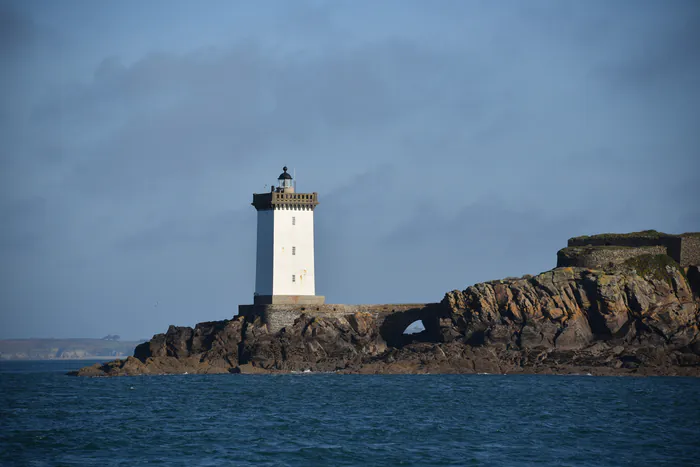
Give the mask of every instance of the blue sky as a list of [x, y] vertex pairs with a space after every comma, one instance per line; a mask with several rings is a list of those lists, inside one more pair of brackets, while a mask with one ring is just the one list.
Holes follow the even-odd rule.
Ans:
[[700, 230], [699, 148], [700, 138], [700, 4], [695, 1], [414, 1], [142, 2], [42, 1], [0, 1], [0, 225], [1, 278], [0, 337], [148, 337], [172, 324], [183, 325], [232, 317], [240, 303], [251, 303], [254, 284], [255, 216], [251, 193], [265, 191], [285, 164], [296, 171], [299, 191], [318, 191], [321, 203], [316, 212], [317, 291], [336, 303], [430, 302], [475, 282], [547, 270], [555, 265], [556, 252], [572, 235], [654, 229], [676, 233]]

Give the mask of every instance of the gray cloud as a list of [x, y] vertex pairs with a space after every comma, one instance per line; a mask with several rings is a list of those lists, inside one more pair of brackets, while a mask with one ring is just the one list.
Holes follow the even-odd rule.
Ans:
[[[463, 2], [444, 2], [438, 10], [423, 2], [379, 3], [371, 15], [355, 2], [248, 10], [249, 24], [200, 17], [175, 9], [169, 27], [200, 24], [208, 30], [234, 31], [209, 42], [178, 38], [169, 49], [157, 50], [130, 41], [165, 34], [165, 29], [126, 31], [116, 26], [91, 48], [85, 18], [64, 24], [30, 3], [2, 21], [13, 23], [1, 39], [26, 60], [9, 62], [16, 72], [0, 91], [4, 103], [0, 218], [7, 227], [0, 236], [6, 292], [0, 295], [0, 337], [39, 335], [98, 335], [147, 336], [168, 326], [228, 317], [253, 296], [255, 210], [249, 206], [252, 192], [266, 191], [284, 164], [296, 169], [300, 189], [320, 192], [321, 204], [317, 211], [317, 290], [334, 302], [438, 301], [445, 291], [481, 280], [544, 270], [554, 264], [556, 251], [572, 235], [654, 228], [676, 232], [700, 229], [697, 172], [698, 64], [694, 43], [698, 9], [692, 1], [671, 9], [654, 2], [637, 7], [604, 3], [515, 2], [508, 8]], [[92, 24], [107, 24], [99, 10], [87, 8]]]

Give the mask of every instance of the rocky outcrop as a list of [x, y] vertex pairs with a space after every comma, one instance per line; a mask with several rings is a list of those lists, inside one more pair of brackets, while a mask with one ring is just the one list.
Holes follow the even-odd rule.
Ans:
[[82, 376], [110, 376], [139, 374], [318, 371], [331, 371], [347, 373], [522, 373], [663, 374], [700, 375], [700, 340], [698, 303], [684, 271], [666, 255], [636, 258], [612, 269], [558, 268], [535, 276], [476, 284], [464, 290], [448, 292], [440, 304], [421, 311], [427, 331], [399, 342], [392, 326], [405, 326], [406, 319], [382, 319], [370, 313], [316, 317], [304, 313], [291, 325], [274, 334], [259, 319], [239, 317], [227, 321], [200, 323], [194, 328], [171, 326], [166, 332], [137, 347], [133, 357], [82, 369], [75, 373]]
[[366, 358], [383, 353], [387, 348], [384, 340], [380, 334], [376, 318], [368, 313], [357, 313], [350, 315], [331, 318], [318, 318], [306, 315], [296, 320], [295, 324], [276, 334], [268, 334], [266, 326], [257, 321], [247, 325], [240, 360], [242, 364], [249, 364], [269, 370], [302, 371], [308, 369], [316, 371], [334, 371], [358, 365]]
[[558, 268], [531, 278], [481, 283], [462, 291], [449, 292], [442, 303], [450, 309], [450, 321], [444, 325], [443, 335], [446, 341], [462, 338], [468, 344], [477, 346], [484, 345], [500, 348], [577, 350], [585, 348], [596, 342], [618, 342], [624, 345], [658, 345], [673, 349], [683, 348], [698, 340], [698, 307], [687, 280], [679, 268], [669, 268], [662, 279], [651, 276], [644, 277], [632, 272], [591, 270], [579, 268]]
[[241, 338], [242, 319], [199, 323], [194, 328], [170, 326], [166, 334], [157, 334], [149, 341], [138, 345], [135, 349], [133, 357], [83, 368], [77, 374], [83, 376], [124, 376], [146, 374], [172, 374], [195, 373], [203, 374], [216, 373], [227, 373], [238, 366], [238, 350]]

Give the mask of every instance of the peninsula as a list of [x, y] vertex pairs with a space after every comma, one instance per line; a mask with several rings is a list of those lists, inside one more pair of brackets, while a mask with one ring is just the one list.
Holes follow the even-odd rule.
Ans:
[[[123, 376], [153, 374], [264, 373], [314, 371], [346, 373], [509, 373], [620, 375], [669, 375], [700, 376], [700, 232], [674, 235], [651, 231], [626, 234], [606, 234], [568, 239], [568, 246], [558, 252], [557, 267], [541, 274], [480, 283], [446, 293], [439, 303], [396, 305], [331, 305], [318, 298], [308, 300], [270, 295], [251, 305], [243, 305], [232, 320], [200, 323], [193, 328], [172, 326], [136, 348], [132, 357], [84, 368], [71, 374], [82, 376]], [[418, 334], [403, 334], [407, 326], [420, 319], [426, 329]], [[301, 199], [312, 210], [316, 197]]]

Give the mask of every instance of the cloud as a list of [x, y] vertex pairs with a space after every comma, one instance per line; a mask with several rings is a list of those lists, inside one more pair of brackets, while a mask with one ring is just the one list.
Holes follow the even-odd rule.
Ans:
[[[249, 205], [252, 192], [266, 192], [284, 164], [296, 169], [299, 189], [319, 192], [321, 204], [317, 210], [317, 290], [333, 302], [438, 301], [445, 291], [482, 280], [543, 270], [553, 265], [556, 252], [571, 235], [650, 228], [673, 231], [698, 230], [697, 193], [697, 100], [693, 2], [673, 9], [650, 3], [639, 8], [605, 3], [514, 2], [511, 9], [475, 3], [445, 2], [439, 9], [422, 2], [379, 3], [372, 15], [356, 4], [342, 2], [268, 9], [224, 3], [216, 13], [173, 5], [167, 27], [146, 21], [159, 12], [112, 8], [109, 15], [134, 18], [136, 28], [128, 30], [96, 8], [81, 9], [81, 16], [27, 6], [3, 17], [3, 46], [12, 47], [14, 72], [0, 89], [3, 100], [0, 218], [7, 227], [0, 236], [0, 250], [11, 253], [4, 265], [8, 293], [0, 294], [0, 326], [7, 335], [26, 335], [37, 321], [45, 333], [142, 337], [171, 323], [184, 324], [232, 316], [237, 304], [251, 301], [253, 287], [255, 212]], [[207, 41], [181, 35], [171, 32], [186, 27], [206, 31]]]
[[[640, 8], [625, 16], [624, 23], [625, 30], [621, 33], [617, 44], [609, 43], [610, 48], [617, 49], [615, 54], [608, 54], [601, 69], [618, 88], [632, 88], [643, 92], [656, 91], [672, 82], [677, 86], [681, 83], [687, 85], [696, 80], [700, 73], [700, 53], [695, 45], [700, 39], [700, 5], [696, 2], [680, 2], [671, 9], [655, 2], [643, 3]], [[655, 15], [655, 21], [649, 21], [649, 15]], [[689, 91], [691, 87], [684, 87], [684, 91]]]
[[0, 231], [0, 251], [5, 255], [9, 255], [21, 253], [36, 253], [44, 246], [43, 238], [37, 230], [47, 228], [46, 221], [46, 201], [40, 198], [23, 199], [13, 203], [0, 203], [0, 225], [5, 226]]
[[194, 216], [190, 213], [186, 216], [159, 221], [154, 225], [145, 227], [116, 241], [116, 247], [126, 253], [142, 254], [158, 250], [173, 248], [186, 248], [191, 245], [212, 247], [216, 245], [220, 246], [231, 239], [232, 232], [240, 237], [241, 227], [245, 225], [247, 243], [252, 245], [255, 241], [249, 213], [239, 210], [235, 211], [231, 210], [207, 216]]
[[17, 54], [21, 51], [26, 51], [30, 46], [34, 44], [38, 37], [38, 31], [32, 19], [22, 12], [10, 5], [3, 3], [0, 7], [0, 50], [2, 50], [4, 60], [17, 58]]

